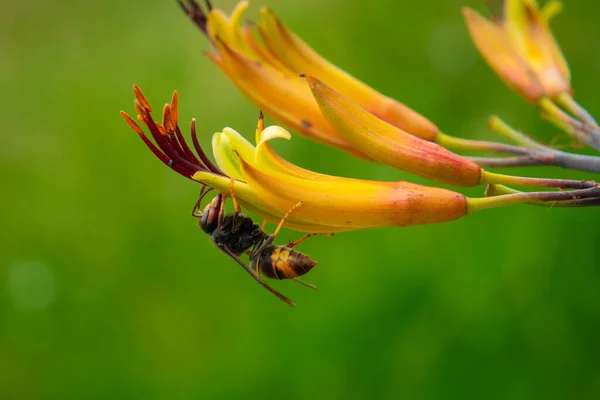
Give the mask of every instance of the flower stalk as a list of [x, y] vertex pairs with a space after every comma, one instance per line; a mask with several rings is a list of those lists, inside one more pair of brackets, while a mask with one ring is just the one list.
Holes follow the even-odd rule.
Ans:
[[529, 149], [524, 157], [512, 158], [500, 158], [484, 157], [475, 159], [470, 158], [483, 167], [487, 165], [492, 166], [509, 166], [546, 165], [551, 165], [569, 169], [591, 172], [600, 173], [600, 157], [580, 154], [576, 154], [555, 149], [534, 140], [513, 128], [497, 116], [492, 116], [488, 121], [488, 129]]
[[503, 121], [500, 117], [493, 115], [487, 120], [487, 126], [489, 130], [500, 135], [506, 139], [515, 143], [520, 146], [530, 149], [541, 150], [546, 150], [549, 148], [538, 142], [526, 135], [516, 130]]
[[561, 93], [555, 99], [558, 105], [563, 108], [588, 125], [598, 127], [598, 124], [591, 114], [574, 100], [572, 96], [568, 93]]
[[594, 125], [587, 124], [577, 120], [569, 115], [564, 111], [552, 100], [548, 98], [542, 98], [539, 103], [542, 113], [542, 117], [573, 137], [578, 141], [598, 150], [600, 150], [600, 128]]
[[600, 188], [594, 185], [593, 187], [565, 192], [529, 192], [507, 191], [506, 194], [501, 194], [493, 197], [477, 198], [470, 199], [468, 213], [514, 204], [521, 204], [525, 203], [543, 205], [556, 205], [565, 202], [570, 206], [583, 206], [600, 205]]
[[[584, 197], [582, 198], [572, 198], [571, 200], [559, 201], [551, 201], [551, 202], [538, 199], [529, 201], [528, 204], [538, 205], [538, 206], [563, 207], [587, 207], [600, 206], [600, 197]], [[488, 185], [484, 194], [489, 197], [507, 195], [521, 195], [523, 192], [514, 189], [503, 185]], [[570, 192], [571, 196], [574, 192]]]

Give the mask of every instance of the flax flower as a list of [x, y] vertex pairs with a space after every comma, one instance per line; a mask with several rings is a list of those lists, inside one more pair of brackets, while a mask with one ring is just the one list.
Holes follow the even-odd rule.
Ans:
[[463, 13], [474, 43], [486, 61], [507, 85], [532, 102], [536, 103], [543, 97], [555, 98], [560, 95], [571, 92], [570, 81], [570, 71], [561, 51], [549, 29], [549, 21], [563, 8], [558, 1], [549, 1], [540, 9], [535, 0], [504, 0], [502, 14], [491, 21], [486, 19], [472, 9], [464, 8]]
[[519, 193], [487, 198], [469, 198], [457, 192], [400, 181], [396, 182], [381, 182], [332, 176], [309, 171], [286, 161], [276, 154], [268, 142], [274, 139], [290, 139], [291, 135], [284, 129], [278, 126], [264, 127], [262, 113], [255, 133], [256, 146], [252, 144], [231, 128], [226, 128], [214, 134], [212, 142], [216, 165], [209, 159], [199, 144], [194, 120], [191, 126], [191, 136], [196, 155], [187, 144], [178, 125], [178, 98], [175, 92], [171, 103], [164, 106], [161, 124], [153, 120], [151, 107], [139, 88], [135, 86], [134, 91], [136, 98], [134, 104], [138, 114], [137, 118], [150, 132], [154, 142], [146, 136], [143, 129], [126, 112], [121, 112], [127, 123], [161, 161], [179, 174], [225, 194], [229, 195], [232, 181], [235, 195], [243, 207], [269, 221], [276, 222], [295, 205], [302, 201], [302, 206], [292, 212], [284, 226], [297, 230], [312, 233], [324, 233], [392, 226], [406, 226], [446, 222], [451, 221], [476, 211], [499, 206], [532, 201], [558, 201], [579, 198], [600, 197], [600, 189], [590, 183], [587, 189], [563, 192]]
[[217, 9], [212, 9], [205, 15], [197, 3], [191, 0], [187, 6], [180, 3], [186, 12], [209, 37], [214, 49], [206, 54], [252, 102], [280, 123], [316, 141], [365, 157], [363, 153], [335, 132], [323, 117], [306, 84], [298, 75], [302, 73], [314, 74], [331, 83], [345, 95], [356, 101], [376, 116], [417, 136], [434, 142], [440, 131], [433, 123], [403, 104], [376, 91], [324, 59], [292, 32], [268, 8], [262, 7], [259, 21], [255, 27], [243, 22], [243, 15], [249, 5], [247, 1], [240, 2], [230, 16]]
[[[562, 53], [549, 28], [549, 22], [563, 8], [559, 1], [548, 1], [540, 10], [536, 0], [503, 0], [500, 14], [494, 17], [491, 22], [469, 8], [464, 8], [463, 13], [473, 41], [485, 60], [507, 85], [526, 99], [540, 106], [542, 110], [542, 116], [579, 141], [600, 150], [600, 127], [591, 114], [574, 100], [570, 83], [570, 71]], [[571, 117], [569, 112], [577, 118]]]
[[[134, 85], [134, 92], [136, 99], [134, 103], [137, 113], [137, 119], [149, 130], [154, 143], [146, 135], [143, 130], [129, 115], [121, 110], [121, 114], [129, 125], [138, 135], [155, 156], [170, 168], [184, 177], [198, 181], [204, 185], [223, 193], [229, 193], [231, 178], [240, 177], [223, 157], [218, 157], [223, 152], [217, 152], [217, 160], [221, 161], [221, 165], [217, 166], [209, 159], [199, 143], [197, 136], [195, 119], [191, 124], [191, 134], [195, 155], [184, 138], [178, 124], [178, 113], [177, 109], [178, 99], [177, 92], [174, 92], [171, 104], [166, 104], [163, 109], [162, 123], [154, 121], [151, 114], [152, 108], [139, 88]], [[272, 207], [256, 195], [244, 181], [234, 180], [234, 189], [236, 197], [244, 208], [272, 222], [279, 222], [284, 213], [274, 213]], [[292, 213], [286, 222], [286, 226], [299, 231], [319, 233], [324, 233], [342, 231], [348, 229], [335, 229], [335, 227], [317, 225], [305, 222]], [[254, 149], [248, 142], [238, 141], [235, 148], [231, 148], [232, 155], [234, 150], [247, 156]], [[216, 134], [213, 142], [216, 146], [227, 145], [228, 141], [226, 137]], [[226, 174], [220, 167], [226, 171], [232, 176]]]
[[209, 38], [214, 49], [206, 54], [229, 78], [246, 97], [281, 124], [314, 140], [349, 152], [359, 157], [373, 160], [356, 142], [351, 142], [326, 120], [299, 74], [304, 73], [310, 74], [326, 82], [372, 115], [409, 134], [453, 150], [487, 152], [498, 152], [519, 155], [530, 155], [525, 148], [498, 143], [463, 139], [444, 134], [433, 123], [401, 103], [378, 92], [329, 62], [317, 53], [284, 25], [282, 21], [270, 10], [262, 7], [258, 23], [244, 23], [243, 18], [248, 5], [246, 1], [240, 2], [230, 16], [217, 9], [212, 9], [209, 2], [206, 13], [194, 0], [188, 0], [187, 5], [180, 1], [181, 7]]
[[171, 104], [164, 105], [162, 123], [154, 121], [151, 115], [152, 108], [137, 85], [134, 89], [136, 97], [134, 104], [138, 114], [137, 119], [148, 128], [156, 145], [146, 136], [143, 129], [127, 113], [121, 112], [128, 124], [161, 161], [180, 174], [224, 193], [229, 193], [231, 179], [234, 178], [234, 193], [244, 208], [272, 222], [277, 222], [297, 201], [304, 201], [302, 207], [292, 213], [286, 221], [286, 227], [311, 233], [334, 232], [388, 226], [401, 226], [451, 221], [466, 214], [467, 210], [466, 198], [462, 194], [443, 189], [426, 187], [405, 182], [381, 182], [338, 177], [315, 173], [296, 166], [282, 159], [270, 147], [267, 141], [277, 138], [290, 138], [290, 134], [282, 128], [275, 126], [264, 129], [261, 117], [256, 133], [257, 146], [253, 145], [231, 128], [226, 128], [213, 135], [213, 151], [217, 164], [212, 163], [200, 146], [197, 138], [195, 121], [192, 122], [191, 133], [193, 144], [198, 156], [194, 155], [184, 138], [179, 127], [177, 110], [178, 98], [175, 92]]

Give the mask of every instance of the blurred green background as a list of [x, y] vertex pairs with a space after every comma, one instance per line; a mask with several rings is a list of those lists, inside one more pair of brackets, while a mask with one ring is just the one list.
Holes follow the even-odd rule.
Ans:
[[[443, 225], [355, 232], [309, 240], [301, 249], [321, 262], [306, 279], [320, 287], [317, 293], [287, 281], [273, 284], [297, 302], [297, 309], [289, 309], [257, 285], [234, 262], [216, 250], [189, 215], [199, 187], [159, 163], [118, 115], [121, 108], [133, 114], [131, 84], [138, 83], [156, 108], [179, 90], [181, 120], [197, 118], [202, 144], [209, 145], [212, 133], [228, 125], [252, 138], [257, 111], [201, 52], [210, 46], [173, 0], [85, 1], [35, 1], [0, 3], [0, 108], [2, 112], [0, 270], [0, 399], [98, 398], [201, 399], [269, 398], [546, 399], [595, 399], [600, 397], [600, 268], [598, 253], [600, 209], [565, 210], [518, 206], [488, 211]], [[468, 5], [486, 12], [478, 0], [374, 1], [369, 2], [264, 0], [252, 2], [249, 17], [256, 19], [259, 4], [270, 5], [290, 27], [325, 56], [373, 86], [419, 110], [451, 134], [476, 138], [494, 138], [484, 130], [487, 116], [496, 112], [514, 125], [547, 141], [561, 133], [539, 119], [537, 111], [503, 86], [473, 49], [462, 21], [460, 6]], [[599, 116], [600, 54], [595, 49], [600, 4], [590, 0], [570, 3], [553, 26], [572, 68], [577, 99]], [[417, 179], [389, 168], [359, 161], [295, 135], [292, 143], [277, 143], [278, 151], [293, 162], [321, 172], [383, 180]], [[517, 171], [529, 175], [600, 179], [592, 174], [542, 168]], [[233, 0], [214, 0], [226, 12], [234, 8]], [[299, 233], [283, 231], [280, 242], [300, 237]], [[481, 196], [482, 188], [465, 192]]]

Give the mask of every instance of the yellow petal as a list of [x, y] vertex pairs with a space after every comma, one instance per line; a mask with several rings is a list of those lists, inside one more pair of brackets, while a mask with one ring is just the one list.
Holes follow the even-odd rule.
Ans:
[[247, 56], [249, 56], [253, 54], [252, 50], [248, 46], [243, 35], [242, 36], [241, 28], [244, 14], [248, 7], [248, 1], [241, 1], [237, 5], [232, 13], [229, 25], [232, 41], [236, 49], [237, 49]]
[[411, 133], [427, 140], [435, 140], [439, 131], [437, 127], [425, 118], [404, 105], [379, 93], [328, 62], [284, 27], [274, 14], [264, 8], [261, 12], [261, 20], [257, 30], [262, 34], [267, 50], [260, 46], [247, 26], [242, 26], [243, 14], [249, 5], [245, 1], [238, 4], [230, 19], [217, 9], [209, 13], [207, 24], [209, 35], [217, 51], [208, 55], [223, 71], [245, 96], [279, 122], [308, 137], [328, 145], [342, 149], [362, 158], [368, 158], [336, 133], [326, 121], [303, 81], [298, 78], [296, 68], [305, 68], [309, 71], [316, 71], [344, 85], [343, 90], [360, 101], [366, 108], [379, 117], [405, 129]]
[[239, 180], [243, 180], [239, 160], [235, 153], [238, 152], [248, 159], [252, 159], [254, 152], [254, 146], [251, 144], [237, 132], [230, 128], [225, 128], [222, 132], [214, 133], [212, 143], [213, 153], [218, 166], [225, 174]]
[[264, 41], [272, 55], [297, 73], [308, 73], [317, 77], [335, 87], [344, 95], [359, 103], [366, 109], [380, 118], [414, 135], [430, 141], [434, 141], [439, 129], [429, 120], [403, 104], [380, 93], [331, 63], [316, 52], [286, 27], [278, 17], [270, 10], [264, 7], [261, 9], [260, 28]]
[[[248, 1], [244, 0], [237, 4], [232, 14], [228, 25], [229, 31], [229, 36], [230, 40], [225, 40], [232, 48], [249, 58], [258, 61], [271, 63], [272, 60], [266, 52], [255, 51], [255, 40], [253, 43], [253, 37], [247, 33], [248, 30], [243, 20], [244, 15], [249, 5]], [[287, 71], [290, 76], [296, 74], [292, 74], [291, 71]]]
[[548, 27], [547, 20], [559, 10], [556, 5], [550, 4], [543, 16], [535, 0], [505, 0], [505, 14], [504, 23], [507, 34], [515, 51], [525, 60], [533, 71], [544, 90], [545, 95], [552, 97], [570, 89], [570, 74], [565, 60]]
[[237, 52], [225, 42], [218, 40], [215, 44], [219, 54], [210, 54], [211, 59], [223, 70], [234, 84], [251, 100], [261, 109], [277, 120], [306, 136], [325, 144], [333, 146], [363, 157], [362, 155], [335, 132], [329, 125], [321, 113], [310, 91], [298, 76], [290, 77], [275, 69], [271, 65], [254, 61]]
[[[213, 152], [219, 168], [226, 174], [236, 179], [234, 186], [234, 190], [236, 197], [245, 208], [258, 215], [274, 223], [278, 223], [285, 212], [279, 212], [270, 205], [257, 197], [245, 182], [240, 182], [243, 178], [241, 170], [240, 157], [242, 157], [251, 163], [254, 159], [255, 147], [236, 131], [230, 128], [226, 128], [213, 136]], [[332, 226], [312, 224], [297, 218], [293, 214], [284, 225], [289, 228], [306, 232], [324, 233], [344, 231], [348, 229]], [[209, 185], [222, 193], [229, 193], [230, 179], [203, 172], [195, 174], [194, 179]], [[278, 137], [291, 137], [290, 133], [279, 127], [270, 127], [264, 130], [264, 141]]]
[[233, 43], [234, 39], [231, 34], [230, 24], [230, 20], [228, 16], [218, 9], [213, 9], [207, 16], [207, 32], [210, 39], [213, 43], [217, 41], [217, 39], [224, 41], [228, 43]]
[[[234, 183], [234, 191], [236, 198], [244, 208], [257, 215], [274, 223], [279, 223], [284, 213], [278, 212], [269, 205], [256, 196], [247, 184], [236, 180]], [[321, 225], [309, 223], [299, 219], [297, 215], [290, 215], [286, 221], [285, 227], [299, 231], [310, 233], [325, 233], [340, 232], [349, 230], [341, 227]], [[195, 173], [192, 179], [207, 185], [222, 193], [229, 193], [230, 182], [230, 178], [217, 175], [210, 172], [202, 172]]]
[[239, 180], [244, 180], [241, 171], [240, 157], [244, 159], [249, 163], [272, 171], [291, 175], [305, 180], [330, 181], [341, 181], [348, 182], [349, 178], [345, 178], [317, 173], [297, 166], [280, 157], [269, 145], [269, 141], [278, 138], [290, 140], [292, 135], [286, 130], [278, 126], [270, 126], [259, 132], [258, 141], [256, 148], [236, 131], [230, 128], [224, 128], [222, 132], [214, 133], [213, 138], [213, 153], [219, 167], [225, 174]]
[[260, 14], [259, 24], [257, 28], [265, 46], [271, 55], [281, 61], [286, 67], [286, 68], [299, 74], [298, 69], [291, 58], [295, 54], [289, 54], [283, 42], [284, 39], [279, 35], [279, 31], [275, 21], [273, 15], [269, 9], [265, 7], [261, 7]]
[[296, 72], [290, 69], [270, 53], [261, 46], [254, 35], [253, 31], [248, 25], [244, 25], [241, 29], [245, 41], [259, 59], [275, 68], [280, 71], [285, 75], [290, 77], [298, 75]]
[[247, 159], [251, 159], [254, 153], [255, 149], [254, 145], [253, 145], [234, 129], [226, 127], [224, 128], [222, 133], [228, 137], [232, 145], [231, 152], [237, 152]]
[[515, 51], [537, 72], [542, 68], [546, 68], [551, 61], [545, 45], [541, 40], [542, 28], [542, 22], [536, 0], [505, 0], [505, 14], [504, 25], [507, 34]]
[[[560, 48], [556, 42], [550, 30], [549, 25], [550, 20], [556, 16], [563, 8], [562, 3], [558, 1], [549, 1], [543, 5], [541, 12], [541, 16], [543, 27], [543, 36], [545, 36], [544, 40], [549, 49], [550, 55], [558, 72], [562, 79], [562, 86], [567, 88], [564, 91], [571, 92], [570, 83], [570, 70], [563, 54]], [[559, 92], [562, 88], [558, 88], [554, 90]]]
[[375, 160], [402, 170], [437, 181], [462, 186], [474, 186], [480, 184], [481, 170], [474, 162], [449, 151], [434, 143], [423, 140], [407, 133], [379, 119], [348, 98], [345, 97], [314, 77], [306, 74], [306, 79], [323, 113], [331, 124], [347, 141]]
[[242, 179], [241, 173], [241, 169], [236, 168], [236, 164], [233, 163], [229, 158], [225, 149], [230, 143], [224, 143], [224, 141], [229, 141], [229, 139], [220, 132], [218, 132], [213, 135], [212, 140], [212, 145], [213, 155], [215, 159], [216, 163], [220, 170], [224, 172], [225, 174], [238, 180]]
[[545, 2], [540, 11], [540, 16], [543, 21], [547, 24], [560, 13], [563, 9], [563, 5], [561, 1], [553, 0]]
[[388, 182], [366, 181], [351, 179], [341, 179], [336, 182], [311, 181], [280, 173], [264, 171], [241, 159], [242, 170], [244, 178], [254, 193], [280, 212], [285, 212], [302, 200], [303, 205], [292, 212], [293, 216], [309, 223], [332, 226], [349, 229], [360, 229], [389, 226], [404, 226], [433, 223], [440, 223], [456, 219], [466, 214], [466, 200], [463, 195], [443, 189], [427, 187], [405, 182]]
[[[275, 152], [268, 142], [273, 139], [280, 138], [291, 140], [291, 135], [286, 130], [278, 126], [271, 126], [261, 131], [256, 149], [254, 158], [256, 166], [266, 171], [276, 172], [296, 178], [314, 182], [342, 182], [345, 184], [352, 182], [360, 182], [359, 179], [346, 178], [342, 177], [323, 174], [302, 168], [284, 159]], [[243, 157], [248, 161], [250, 159]]]
[[468, 8], [463, 8], [463, 14], [471, 36], [475, 45], [483, 57], [490, 66], [508, 86], [523, 96], [531, 101], [535, 101], [544, 94], [543, 89], [540, 83], [533, 72], [523, 59], [513, 50], [512, 44], [502, 26], [494, 23], [484, 18], [476, 12]]

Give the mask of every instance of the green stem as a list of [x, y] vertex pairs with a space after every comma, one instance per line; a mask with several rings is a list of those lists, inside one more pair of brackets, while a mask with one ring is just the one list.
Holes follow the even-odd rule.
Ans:
[[597, 122], [589, 112], [574, 100], [570, 94], [565, 92], [560, 94], [556, 97], [557, 104], [562, 107], [575, 116], [584, 122], [595, 126], [599, 126]]
[[574, 201], [588, 199], [595, 201], [600, 200], [600, 188], [595, 187], [593, 188], [583, 189], [566, 192], [519, 192], [491, 197], [479, 198], [467, 198], [467, 214], [471, 214], [478, 211], [510, 205], [535, 202], [542, 203], [568, 201]]
[[[600, 206], [600, 198], [591, 197], [593, 198], [586, 198], [563, 201], [559, 201], [551, 203], [551, 207], [579, 207]], [[517, 194], [522, 192], [503, 185], [488, 185], [485, 192], [486, 196], [490, 197], [511, 194]], [[527, 203], [540, 206], [547, 206], [548, 201], [533, 200]]]
[[539, 100], [539, 105], [542, 110], [542, 117], [546, 119], [582, 143], [586, 144], [597, 150], [600, 150], [600, 127], [589, 125], [576, 120], [561, 109], [549, 98], [543, 98]]
[[596, 186], [595, 182], [574, 180], [539, 178], [535, 178], [515, 176], [493, 173], [482, 169], [481, 179], [480, 184], [503, 184], [519, 186], [554, 188], [558, 188], [567, 189], [567, 188], [576, 189], [587, 188]]
[[450, 150], [465, 151], [499, 152], [520, 155], [527, 155], [531, 152], [527, 149], [522, 147], [500, 143], [494, 142], [465, 139], [455, 137], [439, 132], [436, 138], [436, 143]]
[[488, 120], [487, 125], [489, 130], [498, 134], [511, 141], [516, 143], [521, 146], [534, 149], [543, 150], [547, 149], [547, 146], [541, 144], [524, 134], [516, 130], [503, 121], [501, 118], [493, 114]]
[[498, 157], [466, 157], [483, 168], [512, 167], [516, 167], [540, 165], [555, 165], [554, 157], [551, 155], [544, 157], [524, 156], [506, 157], [502, 158]]
[[[487, 124], [491, 130], [500, 134], [505, 137], [531, 149], [531, 153], [526, 156], [503, 158], [488, 157], [470, 158], [475, 162], [484, 168], [491, 167], [508, 167], [538, 165], [555, 165], [561, 168], [600, 173], [600, 157], [580, 154], [575, 154], [558, 150], [533, 140], [526, 135], [517, 131], [498, 117], [492, 116]], [[565, 129], [573, 129], [572, 127], [566, 126]]]

